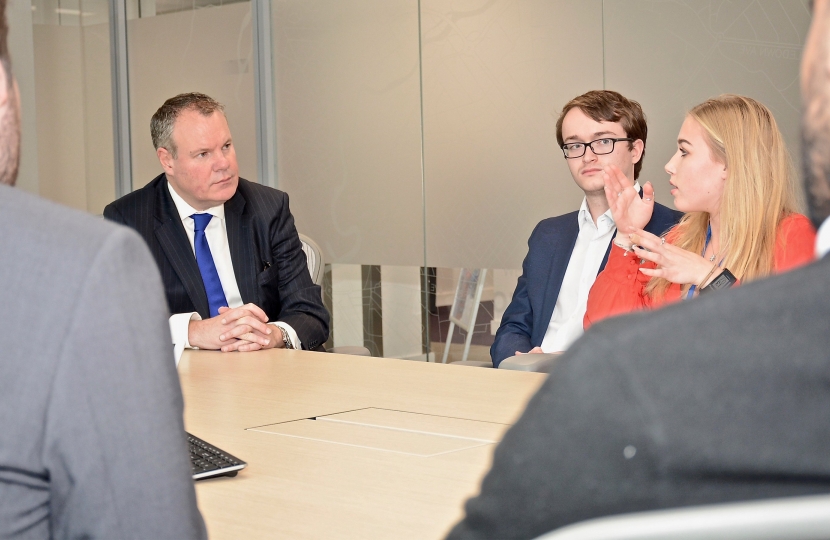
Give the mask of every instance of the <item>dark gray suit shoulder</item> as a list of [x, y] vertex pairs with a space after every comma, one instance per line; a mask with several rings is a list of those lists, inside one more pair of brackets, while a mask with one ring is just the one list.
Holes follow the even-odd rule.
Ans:
[[526, 410], [496, 450], [492, 469], [483, 481], [481, 494], [467, 503], [467, 517], [453, 531], [449, 538], [531, 538], [572, 522], [612, 514], [680, 506], [830, 492], [830, 463], [825, 459], [830, 437], [827, 421], [830, 399], [826, 381], [830, 380], [830, 332], [826, 332], [830, 313], [830, 258], [801, 269], [650, 312], [641, 312], [603, 321], [594, 326], [564, 354]]
[[14, 188], [0, 185], [0, 225], [6, 231], [13, 231], [17, 236], [17, 241], [10, 237], [11, 232], [4, 232], [7, 241], [14, 241], [20, 250], [31, 250], [33, 255], [39, 252], [45, 260], [54, 260], [47, 250], [55, 249], [74, 254], [72, 258], [87, 256], [99, 246], [102, 239], [113, 232], [114, 226], [83, 212], [77, 211], [37, 197]]

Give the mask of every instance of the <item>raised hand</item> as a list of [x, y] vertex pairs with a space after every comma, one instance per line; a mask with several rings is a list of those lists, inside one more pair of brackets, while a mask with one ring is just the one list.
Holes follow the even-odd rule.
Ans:
[[643, 195], [641, 199], [634, 186], [634, 182], [626, 177], [624, 173], [617, 167], [612, 164], [604, 168], [603, 176], [605, 193], [610, 208], [618, 231], [622, 235], [630, 234], [636, 230], [643, 229], [650, 220], [653, 212], [654, 202], [654, 192], [653, 187], [649, 181], [642, 187]]

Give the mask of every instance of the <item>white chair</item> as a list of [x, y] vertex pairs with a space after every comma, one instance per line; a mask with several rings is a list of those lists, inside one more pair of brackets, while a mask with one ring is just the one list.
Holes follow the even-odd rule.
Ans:
[[499, 369], [532, 372], [549, 373], [555, 363], [563, 353], [557, 352], [555, 353], [535, 353], [518, 355], [504, 359], [499, 365]]
[[298, 234], [302, 244], [302, 249], [306, 256], [308, 269], [313, 283], [322, 287], [324, 275], [324, 266], [322, 252], [319, 246], [312, 239], [302, 234]]
[[624, 514], [588, 520], [561, 528], [537, 538], [539, 540], [691, 540], [703, 539], [736, 540], [823, 540], [830, 538], [830, 495], [818, 495], [710, 505]]
[[[308, 269], [312, 280], [314, 284], [321, 286], [321, 294], [323, 285], [324, 273], [324, 261], [321, 249], [318, 244], [308, 237], [302, 234], [298, 234], [302, 244], [302, 249], [306, 256]], [[368, 348], [361, 346], [340, 346], [327, 349], [327, 352], [341, 354], [364, 356], [371, 356], [371, 352]]]

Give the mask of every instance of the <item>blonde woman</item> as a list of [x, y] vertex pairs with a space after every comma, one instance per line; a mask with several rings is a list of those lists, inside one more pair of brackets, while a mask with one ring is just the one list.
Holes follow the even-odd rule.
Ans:
[[813, 261], [815, 232], [810, 221], [797, 210], [795, 179], [787, 150], [773, 116], [765, 106], [750, 98], [736, 95], [721, 95], [694, 107], [688, 114], [680, 130], [676, 152], [665, 168], [670, 177], [675, 206], [686, 215], [662, 238], [642, 230], [653, 209], [653, 189], [647, 183], [641, 200], [631, 182], [615, 166], [605, 170], [605, 190], [618, 230], [606, 268], [598, 277], [590, 292], [584, 321], [585, 327], [607, 317], [669, 302], [693, 298], [697, 295], [788, 270]]

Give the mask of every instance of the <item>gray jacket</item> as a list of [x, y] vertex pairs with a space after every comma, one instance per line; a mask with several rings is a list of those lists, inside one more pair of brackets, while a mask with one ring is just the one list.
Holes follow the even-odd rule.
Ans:
[[0, 186], [0, 437], [0, 538], [88, 538], [185, 539], [206, 537], [204, 524], [197, 508], [183, 428], [183, 404], [167, 322], [167, 309], [159, 274], [143, 240], [131, 230], [44, 201], [12, 188]]

